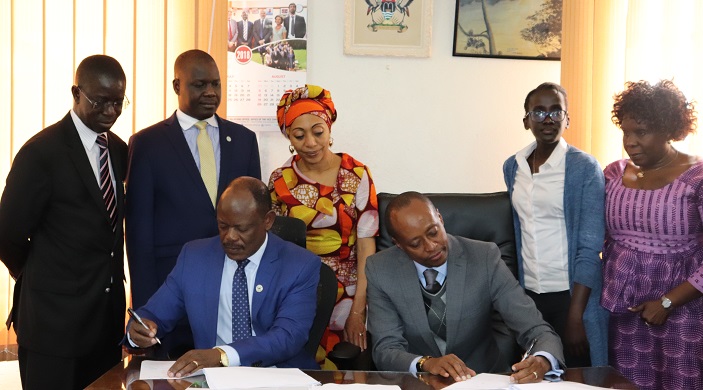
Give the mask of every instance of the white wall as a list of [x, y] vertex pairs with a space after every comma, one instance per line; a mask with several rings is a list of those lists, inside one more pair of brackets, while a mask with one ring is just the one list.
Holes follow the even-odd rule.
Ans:
[[[309, 0], [308, 83], [319, 85], [331, 91], [339, 116], [332, 128], [334, 142], [333, 151], [344, 151], [370, 167], [378, 192], [398, 193], [409, 190], [424, 192], [489, 192], [505, 190], [502, 174], [502, 162], [534, 139], [522, 126], [524, 95], [543, 81], [560, 82], [560, 63], [556, 61], [516, 60], [451, 56], [456, 0], [434, 0], [433, 28], [430, 59], [353, 56], [343, 55], [344, 19], [344, 0]], [[262, 179], [267, 182], [269, 174], [289, 157], [288, 142], [279, 132], [260, 133], [260, 148], [262, 156]]]

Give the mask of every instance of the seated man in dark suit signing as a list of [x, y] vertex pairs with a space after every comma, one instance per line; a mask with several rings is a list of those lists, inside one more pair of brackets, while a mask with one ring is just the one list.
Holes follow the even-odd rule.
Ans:
[[368, 328], [373, 338], [373, 358], [378, 370], [424, 372], [453, 378], [457, 381], [465, 380], [479, 372], [501, 372], [509, 369], [500, 365], [501, 357], [492, 334], [491, 315], [494, 308], [501, 314], [508, 327], [516, 333], [518, 343], [530, 352], [531, 356], [512, 365], [511, 381], [521, 383], [541, 381], [545, 374], [561, 374], [559, 367], [564, 361], [561, 341], [555, 332], [542, 318], [531, 299], [526, 296], [516, 280], [501, 259], [499, 250], [495, 244], [451, 236], [446, 233], [441, 216], [429, 199], [417, 192], [406, 192], [394, 198], [388, 206], [385, 215], [385, 222], [396, 246], [369, 257], [366, 267], [369, 320]]
[[190, 242], [184, 246], [174, 268], [164, 283], [145, 305], [137, 311], [149, 329], [133, 321], [128, 326], [128, 336], [133, 346], [148, 347], [156, 344], [156, 339], [171, 331], [178, 320], [187, 315], [193, 334], [195, 349], [185, 353], [169, 370], [169, 376], [180, 377], [203, 367], [230, 366], [267, 366], [309, 368], [319, 368], [313, 357], [303, 350], [315, 315], [321, 259], [310, 252], [267, 232], [275, 219], [268, 190], [264, 182], [250, 177], [241, 177], [233, 181], [223, 193], [217, 207], [217, 217], [219, 236]]

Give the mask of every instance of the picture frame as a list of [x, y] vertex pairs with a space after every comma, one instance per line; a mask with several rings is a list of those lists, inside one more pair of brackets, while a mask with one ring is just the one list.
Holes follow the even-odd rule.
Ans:
[[345, 0], [345, 23], [344, 54], [370, 56], [429, 57], [431, 53], [431, 38], [432, 8], [433, 0]]
[[453, 56], [523, 59], [536, 60], [552, 60], [557, 61], [561, 59], [562, 0], [522, 0], [518, 2], [506, 0], [456, 0], [456, 5], [453, 50]]

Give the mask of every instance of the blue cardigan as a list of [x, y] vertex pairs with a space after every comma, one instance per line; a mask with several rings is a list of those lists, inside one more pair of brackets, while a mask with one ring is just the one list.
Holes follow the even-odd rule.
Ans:
[[[604, 176], [599, 164], [594, 157], [572, 146], [567, 147], [564, 186], [564, 210], [568, 247], [568, 264], [569, 284], [572, 289], [575, 282], [590, 288], [591, 292], [583, 318], [584, 325], [589, 342], [591, 362], [593, 366], [604, 366], [608, 364], [607, 344], [608, 312], [599, 305], [602, 289], [602, 265], [599, 254], [603, 246], [605, 231], [605, 201]], [[518, 166], [515, 154], [505, 161], [503, 168], [504, 178], [511, 200]], [[521, 253], [521, 230], [519, 218], [513, 206], [513, 216], [518, 262], [519, 283], [524, 287], [524, 278], [523, 261]]]

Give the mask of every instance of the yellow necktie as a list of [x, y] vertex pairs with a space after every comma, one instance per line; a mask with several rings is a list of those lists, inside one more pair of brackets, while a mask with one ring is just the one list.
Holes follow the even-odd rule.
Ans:
[[197, 138], [197, 144], [200, 161], [200, 173], [208, 193], [214, 206], [216, 205], [217, 187], [216, 166], [213, 146], [207, 131], [207, 122], [203, 121], [199, 121], [194, 125], [199, 131]]

